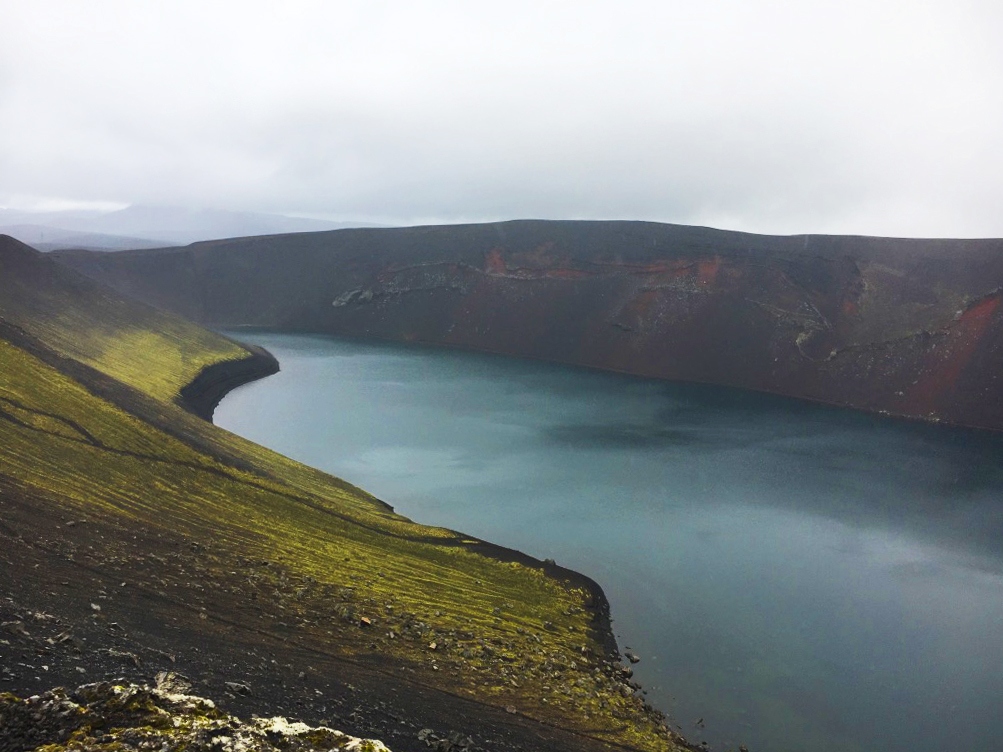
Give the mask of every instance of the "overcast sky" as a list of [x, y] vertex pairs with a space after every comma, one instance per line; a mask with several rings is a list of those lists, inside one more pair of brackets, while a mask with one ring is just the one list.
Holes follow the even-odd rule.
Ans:
[[0, 207], [35, 208], [143, 203], [284, 213], [393, 224], [492, 220], [524, 217], [645, 219], [774, 233], [825, 232], [921, 236], [1003, 236], [1003, 4], [997, 0], [698, 0], [649, 2], [447, 1], [183, 2], [3, 0], [0, 16]]

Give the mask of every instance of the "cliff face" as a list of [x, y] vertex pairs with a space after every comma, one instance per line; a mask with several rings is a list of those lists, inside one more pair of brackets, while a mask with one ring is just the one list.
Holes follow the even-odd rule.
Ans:
[[342, 231], [209, 242], [184, 248], [104, 254], [63, 254], [62, 261], [141, 299], [216, 327], [249, 325], [433, 343], [578, 364], [662, 378], [726, 384], [898, 415], [1003, 429], [1003, 401], [997, 375], [1003, 365], [1003, 240], [916, 240], [822, 236], [773, 237], [649, 223], [520, 221], [500, 224]]

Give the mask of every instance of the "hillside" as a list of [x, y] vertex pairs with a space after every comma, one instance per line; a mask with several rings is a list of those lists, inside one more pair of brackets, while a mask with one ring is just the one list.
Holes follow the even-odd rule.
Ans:
[[253, 326], [422, 342], [558, 361], [668, 379], [724, 384], [908, 417], [1003, 430], [1003, 407], [997, 377], [1003, 367], [1003, 240], [917, 240], [839, 236], [769, 236], [642, 222], [565, 222], [519, 221], [482, 225], [350, 230], [196, 243], [188, 247], [103, 254], [61, 253], [60, 260], [137, 298], [215, 327]]
[[678, 750], [684, 747], [635, 692], [617, 661], [604, 595], [589, 578], [448, 530], [417, 525], [357, 488], [224, 432], [191, 413], [212, 410], [189, 386], [194, 382], [210, 393], [229, 383], [266, 374], [276, 366], [270, 358], [172, 316], [124, 298], [8, 237], [0, 236], [0, 624], [0, 690], [26, 696], [51, 688], [120, 677], [146, 682], [161, 669], [182, 672], [229, 713], [290, 716], [385, 741], [393, 748], [416, 749], [455, 733], [467, 749]]

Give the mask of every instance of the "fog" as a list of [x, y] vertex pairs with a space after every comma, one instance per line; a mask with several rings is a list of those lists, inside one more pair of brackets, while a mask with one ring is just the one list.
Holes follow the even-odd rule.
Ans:
[[276, 213], [382, 224], [500, 220], [520, 217], [649, 219], [771, 233], [828, 232], [916, 236], [1003, 236], [1003, 155], [994, 143], [1003, 125], [1003, 52], [995, 39], [1003, 14], [997, 2], [720, 0], [715, 2], [385, 2], [203, 3], [61, 2], [9, 0], [0, 29], [0, 207], [27, 209], [154, 204]]

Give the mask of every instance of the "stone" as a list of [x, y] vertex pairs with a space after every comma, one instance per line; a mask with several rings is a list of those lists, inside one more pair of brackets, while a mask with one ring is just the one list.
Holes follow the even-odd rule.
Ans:
[[317, 727], [276, 717], [245, 722], [221, 712], [211, 700], [142, 685], [103, 682], [81, 686], [71, 693], [59, 688], [24, 700], [9, 694], [0, 694], [0, 726], [3, 730], [2, 749], [33, 749], [50, 745], [62, 748], [72, 735], [74, 752], [95, 752], [112, 749], [128, 752], [163, 749], [183, 749], [187, 752], [287, 752], [308, 750], [319, 752], [391, 752], [381, 741], [353, 737], [325, 726]]
[[155, 685], [157, 689], [163, 692], [171, 694], [189, 694], [193, 689], [191, 681], [183, 675], [172, 671], [159, 671], [155, 677]]
[[249, 696], [251, 693], [251, 689], [247, 684], [236, 682], [227, 681], [223, 683], [232, 693], [244, 696]]

